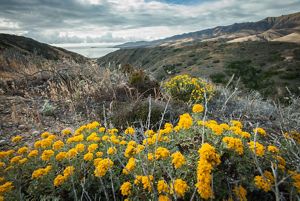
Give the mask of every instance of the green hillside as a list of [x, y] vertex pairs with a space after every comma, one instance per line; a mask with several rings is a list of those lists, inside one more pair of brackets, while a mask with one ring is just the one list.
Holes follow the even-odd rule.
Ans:
[[181, 46], [163, 46], [148, 48], [143, 48], [121, 49], [97, 60], [99, 65], [105, 67], [117, 68], [120, 64], [122, 65], [129, 64], [146, 70], [153, 76], [159, 80], [165, 79], [176, 74], [185, 73], [210, 79], [216, 83], [226, 83], [234, 73], [235, 79], [239, 78], [244, 88], [257, 90], [266, 96], [276, 97], [285, 95], [285, 86], [295, 93], [299, 93], [297, 87], [300, 83], [300, 45], [294, 43], [272, 42], [248, 42], [238, 43], [212, 42], [202, 42]]

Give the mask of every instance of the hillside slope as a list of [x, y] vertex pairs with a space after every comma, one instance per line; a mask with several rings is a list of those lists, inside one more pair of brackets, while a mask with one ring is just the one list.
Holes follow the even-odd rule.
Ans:
[[50, 64], [65, 63], [85, 63], [89, 60], [81, 55], [66, 50], [58, 47], [51, 46], [47, 44], [41, 43], [32, 39], [21, 36], [12, 35], [6, 34], [0, 34], [0, 77], [3, 79], [9, 79], [14, 78], [20, 74], [31, 74], [37, 71], [42, 69], [57, 68], [58, 64], [54, 66]]
[[250, 89], [254, 89], [259, 91], [267, 96], [283, 96], [286, 91], [285, 87], [289, 87], [293, 91], [299, 93], [300, 79], [300, 45], [295, 43], [273, 42], [258, 42], [260, 41], [237, 43], [231, 43], [211, 41], [207, 42], [201, 42], [186, 46], [163, 46], [148, 48], [141, 48], [121, 49], [99, 59], [97, 63], [101, 66], [117, 67], [121, 64], [128, 64], [145, 69], [150, 72], [153, 76], [160, 80], [164, 79], [179, 73], [188, 73], [197, 76], [209, 78], [218, 83], [226, 83], [234, 73], [237, 78], [241, 77], [243, 87]]

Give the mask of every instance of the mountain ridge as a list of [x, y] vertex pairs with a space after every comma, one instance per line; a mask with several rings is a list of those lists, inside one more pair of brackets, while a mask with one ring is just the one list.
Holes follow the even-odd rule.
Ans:
[[[175, 43], [181, 40], [190, 38], [194, 40], [200, 41], [228, 35], [222, 38], [231, 38], [233, 39], [238, 38], [238, 35], [244, 34], [244, 38], [246, 36], [261, 34], [269, 30], [276, 30], [280, 31], [280, 29], [284, 29], [286, 33], [284, 34], [286, 35], [290, 34], [296, 31], [300, 31], [300, 12], [291, 14], [284, 15], [277, 17], [267, 17], [261, 20], [254, 22], [235, 23], [227, 26], [219, 26], [212, 28], [202, 30], [193, 32], [186, 33], [152, 41], [144, 41], [130, 42], [115, 46], [115, 47], [120, 48], [148, 47], [163, 45], [169, 45], [169, 43]], [[233, 34], [239, 34], [236, 36]]]

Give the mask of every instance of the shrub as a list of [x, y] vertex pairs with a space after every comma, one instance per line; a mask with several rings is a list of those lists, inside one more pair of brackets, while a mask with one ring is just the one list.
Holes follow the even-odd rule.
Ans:
[[[167, 123], [160, 129], [156, 131], [129, 127], [122, 133], [117, 128], [108, 129], [102, 126], [97, 121], [81, 126], [74, 132], [64, 129], [61, 134], [53, 134], [45, 132], [30, 146], [24, 145], [21, 135], [11, 139], [15, 149], [0, 151], [1, 178], [0, 195], [9, 200], [39, 200], [49, 198], [60, 200], [80, 200], [84, 199], [93, 200], [103, 199], [110, 200], [121, 200], [125, 199], [134, 200], [148, 199], [155, 200], [171, 200], [208, 199], [263, 200], [296, 199], [300, 189], [299, 159], [296, 153], [299, 153], [299, 133], [295, 131], [277, 137], [273, 143], [268, 137], [270, 133], [262, 128], [255, 128], [251, 131], [244, 130], [242, 122], [235, 120], [227, 122], [218, 122], [214, 120], [203, 121], [201, 105], [195, 105], [192, 114], [187, 113], [180, 115], [177, 125]], [[138, 132], [143, 137], [140, 142], [137, 138]], [[189, 146], [183, 147], [188, 142]]]
[[213, 93], [213, 86], [207, 82], [199, 78], [194, 78], [189, 75], [178, 75], [163, 83], [163, 89], [170, 95], [175, 99], [180, 100], [187, 102], [203, 102], [205, 97], [203, 96], [206, 94], [207, 99], [210, 99]]
[[211, 80], [215, 83], [226, 83], [226, 75], [224, 73], [220, 72], [219, 73], [215, 73], [210, 75]]
[[144, 94], [145, 98], [146, 97], [151, 94], [153, 95], [157, 92], [159, 87], [159, 83], [155, 80], [151, 79], [148, 75], [147, 76], [143, 70], [136, 70], [132, 72], [129, 77], [129, 84], [133, 87], [137, 89], [139, 93]]

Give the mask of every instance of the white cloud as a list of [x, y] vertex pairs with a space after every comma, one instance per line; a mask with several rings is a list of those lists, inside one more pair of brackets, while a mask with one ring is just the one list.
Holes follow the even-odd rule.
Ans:
[[94, 40], [102, 40], [105, 42], [114, 40], [121, 42], [137, 40], [151, 40], [170, 36], [181, 33], [195, 31], [220, 25], [228, 25], [236, 22], [255, 21], [262, 19], [269, 16], [276, 16], [300, 11], [300, 0], [294, 0], [276, 1], [272, 0], [212, 0], [190, 4], [169, 4], [165, 1], [151, 0], [60, 0], [28, 0], [29, 4], [15, 0], [9, 1], [0, 1], [0, 31], [9, 32], [15, 32], [26, 31], [28, 37], [34, 37], [45, 42], [62, 41], [75, 41]]

